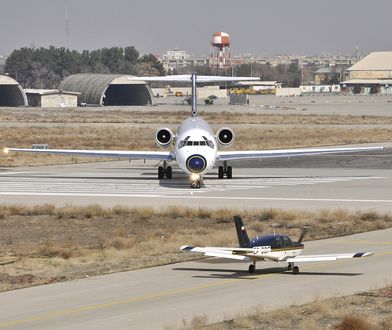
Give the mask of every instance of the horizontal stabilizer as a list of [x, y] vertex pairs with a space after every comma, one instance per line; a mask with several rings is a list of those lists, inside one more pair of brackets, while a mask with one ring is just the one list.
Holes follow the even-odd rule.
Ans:
[[[189, 74], [185, 75], [172, 75], [166, 76], [144, 77], [128, 77], [128, 80], [135, 81], [158, 82], [187, 82], [191, 83], [192, 79], [192, 75]], [[247, 81], [258, 81], [261, 79], [257, 77], [241, 77], [219, 76], [196, 76], [196, 83], [220, 82], [224, 82]]]

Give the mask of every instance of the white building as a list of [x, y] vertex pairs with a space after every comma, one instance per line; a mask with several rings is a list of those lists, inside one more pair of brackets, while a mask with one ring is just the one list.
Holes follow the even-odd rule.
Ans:
[[36, 107], [77, 107], [77, 103], [78, 97], [81, 93], [63, 91], [59, 90], [54, 90], [32, 89], [24, 89], [27, 96], [29, 106]]
[[164, 68], [168, 71], [172, 69], [181, 68], [191, 66], [202, 66], [207, 65], [207, 58], [197, 58], [183, 50], [174, 49], [176, 50], [170, 50], [165, 53], [160, 59]]

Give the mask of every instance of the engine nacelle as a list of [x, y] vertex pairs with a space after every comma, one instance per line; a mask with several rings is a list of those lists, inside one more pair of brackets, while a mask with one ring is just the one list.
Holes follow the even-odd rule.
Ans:
[[216, 134], [216, 138], [219, 143], [220, 144], [225, 147], [227, 147], [231, 146], [234, 142], [235, 135], [233, 130], [230, 128], [225, 127], [219, 129]]
[[173, 141], [174, 137], [174, 135], [172, 131], [168, 128], [161, 128], [157, 130], [155, 134], [155, 141], [158, 146], [163, 147], [169, 147]]

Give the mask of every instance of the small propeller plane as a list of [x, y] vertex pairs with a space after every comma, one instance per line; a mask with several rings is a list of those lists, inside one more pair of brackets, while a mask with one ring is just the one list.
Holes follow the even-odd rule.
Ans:
[[307, 231], [303, 229], [298, 241], [292, 241], [287, 235], [273, 234], [256, 237], [250, 241], [242, 220], [240, 216], [234, 216], [234, 220], [239, 243], [239, 248], [219, 247], [197, 247], [185, 245], [180, 248], [181, 251], [185, 251], [203, 253], [207, 256], [253, 262], [249, 266], [249, 272], [254, 273], [256, 269], [256, 261], [271, 261], [281, 263], [287, 263], [288, 270], [295, 274], [299, 274], [299, 267], [294, 264], [296, 263], [326, 261], [333, 261], [341, 259], [356, 258], [372, 256], [374, 252], [361, 252], [337, 254], [311, 255], [301, 255], [304, 248], [302, 241]]
[[45, 149], [4, 148], [4, 153], [13, 152], [28, 152], [33, 153], [99, 157], [120, 158], [131, 160], [140, 159], [155, 160], [163, 163], [158, 168], [158, 179], [172, 179], [172, 167], [168, 164], [175, 161], [181, 170], [189, 176], [191, 188], [200, 188], [203, 182], [204, 175], [212, 170], [214, 166], [218, 165], [218, 179], [232, 179], [233, 173], [230, 161], [237, 160], [272, 158], [278, 158], [326, 154], [353, 153], [367, 151], [383, 151], [383, 146], [371, 147], [339, 147], [317, 148], [304, 148], [265, 150], [219, 151], [218, 146], [223, 148], [229, 147], [234, 143], [235, 135], [233, 129], [224, 126], [214, 133], [208, 123], [196, 114], [197, 96], [196, 83], [225, 82], [251, 80], [259, 80], [259, 78], [241, 77], [199, 76], [195, 74], [189, 75], [182, 75], [151, 77], [128, 77], [129, 80], [152, 82], [162, 81], [169, 82], [188, 82], [192, 83], [191, 116], [180, 123], [175, 134], [167, 127], [159, 128], [155, 134], [155, 143], [162, 148], [172, 148], [172, 150], [166, 151], [100, 150]]

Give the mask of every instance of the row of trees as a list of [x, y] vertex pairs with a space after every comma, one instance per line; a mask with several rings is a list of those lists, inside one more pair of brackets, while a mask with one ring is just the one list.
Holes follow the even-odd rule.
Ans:
[[139, 52], [133, 46], [124, 48], [120, 47], [104, 48], [91, 51], [86, 50], [81, 52], [74, 50], [70, 50], [63, 47], [59, 48], [52, 46], [48, 48], [23, 48], [13, 51], [7, 59], [4, 68], [4, 72], [18, 81], [23, 87], [34, 88], [57, 88], [60, 82], [66, 77], [72, 74], [81, 73], [111, 73], [128, 74], [144, 76], [155, 75], [162, 75], [165, 73], [162, 65], [152, 54], [140, 56]]
[[[79, 73], [108, 73], [129, 74], [141, 76], [153, 76], [166, 74], [163, 66], [152, 54], [140, 56], [139, 52], [133, 47], [121, 47], [103, 48], [91, 51], [86, 50], [81, 52], [64, 48], [57, 48], [52, 46], [48, 48], [23, 48], [13, 51], [7, 59], [3, 69], [4, 72], [14, 78], [25, 88], [57, 88], [60, 82], [69, 75]], [[302, 73], [297, 64], [272, 66], [253, 63], [240, 65], [233, 68], [234, 72], [229, 72], [212, 70], [207, 66], [180, 68], [171, 73], [189, 73], [195, 70], [198, 74], [209, 75], [227, 75], [260, 77], [264, 80], [278, 81], [289, 87], [297, 87], [301, 84]]]

